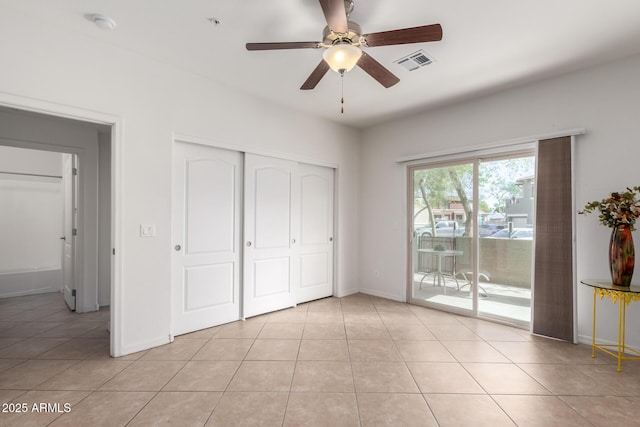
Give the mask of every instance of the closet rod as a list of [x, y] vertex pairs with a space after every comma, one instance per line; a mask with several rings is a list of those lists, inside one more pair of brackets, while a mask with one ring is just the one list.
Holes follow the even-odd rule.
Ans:
[[45, 177], [48, 178], [64, 178], [61, 176], [49, 175], [41, 174], [21, 173], [16, 172], [0, 171], [0, 174], [18, 175], [23, 176]]

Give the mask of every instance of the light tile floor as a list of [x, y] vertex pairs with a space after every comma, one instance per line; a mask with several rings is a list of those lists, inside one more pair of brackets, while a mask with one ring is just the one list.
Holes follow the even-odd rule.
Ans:
[[[108, 357], [107, 311], [78, 315], [67, 310], [59, 293], [0, 300], [0, 426], [151, 426], [168, 424], [182, 426], [486, 426], [640, 426], [640, 362], [625, 361], [622, 373], [617, 373], [614, 359], [601, 353], [593, 360], [589, 346], [568, 344], [531, 336], [527, 331], [360, 294], [342, 298], [328, 298], [278, 312], [178, 337], [172, 344], [116, 359]], [[15, 413], [16, 404], [26, 404], [27, 413]], [[36, 413], [41, 404], [60, 404]], [[64, 413], [66, 403], [71, 412]]]

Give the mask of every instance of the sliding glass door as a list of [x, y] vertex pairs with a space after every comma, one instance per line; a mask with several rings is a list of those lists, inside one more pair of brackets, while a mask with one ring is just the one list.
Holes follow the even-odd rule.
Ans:
[[531, 291], [535, 212], [535, 158], [531, 153], [524, 156], [514, 156], [479, 160], [479, 179], [478, 287], [478, 315], [484, 317], [493, 317], [528, 327], [531, 317]]
[[531, 283], [534, 233], [535, 156], [532, 151], [515, 153], [489, 158], [473, 158], [463, 162], [419, 165], [408, 168], [410, 221], [412, 228], [409, 270], [409, 302], [476, 316], [497, 318], [519, 326], [528, 326], [531, 318]]
[[474, 226], [473, 205], [473, 181], [474, 166], [472, 162], [431, 167], [418, 167], [410, 169], [411, 219], [413, 225], [412, 254], [410, 285], [411, 302], [417, 302], [445, 306], [454, 311], [469, 311], [473, 309], [472, 291], [473, 263], [473, 252], [472, 237]]

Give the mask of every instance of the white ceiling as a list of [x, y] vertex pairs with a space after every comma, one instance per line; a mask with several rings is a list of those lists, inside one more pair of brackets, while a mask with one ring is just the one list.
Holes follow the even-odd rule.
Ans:
[[[341, 84], [339, 75], [330, 71], [312, 92], [298, 89], [322, 58], [320, 49], [249, 52], [244, 47], [246, 42], [320, 41], [325, 21], [317, 0], [2, 0], [0, 5], [44, 26], [56, 26], [59, 31], [68, 31], [125, 49], [193, 72], [247, 93], [293, 109], [357, 127], [363, 127], [402, 115], [423, 110], [630, 55], [640, 51], [640, 0], [356, 0], [351, 20], [360, 24], [366, 33], [437, 23], [443, 26], [443, 41], [430, 43], [370, 48], [366, 51], [400, 78], [400, 83], [386, 90], [357, 66], [344, 77], [345, 113], [340, 115]], [[436, 62], [413, 72], [407, 71], [393, 61], [422, 48]], [[111, 32], [98, 29], [84, 15], [101, 12], [117, 21], [117, 28]], [[223, 22], [217, 26], [208, 22], [212, 16]]]

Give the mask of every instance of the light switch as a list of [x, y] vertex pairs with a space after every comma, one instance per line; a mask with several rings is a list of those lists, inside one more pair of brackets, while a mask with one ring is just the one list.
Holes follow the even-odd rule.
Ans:
[[156, 228], [155, 224], [141, 224], [140, 227], [140, 237], [155, 237], [156, 235]]

